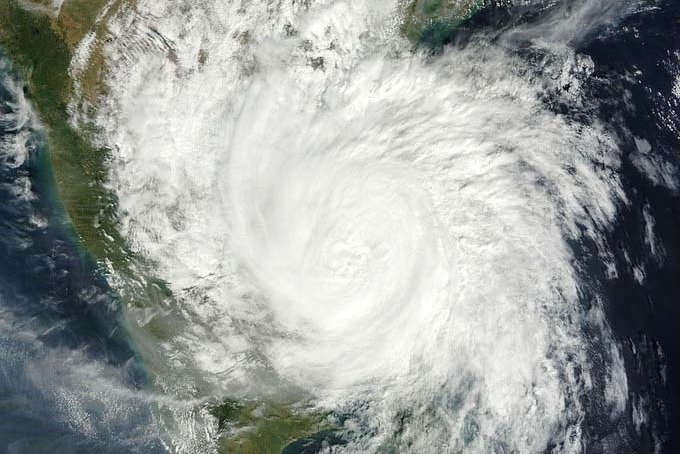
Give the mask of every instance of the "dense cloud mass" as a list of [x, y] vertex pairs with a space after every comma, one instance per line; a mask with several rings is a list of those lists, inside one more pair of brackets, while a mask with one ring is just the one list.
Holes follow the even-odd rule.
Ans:
[[[507, 32], [479, 32], [462, 44], [434, 53], [414, 49], [400, 34], [400, 8], [389, 1], [293, 2], [188, 2], [184, 6], [141, 0], [135, 11], [117, 16], [108, 26], [115, 37], [103, 49], [109, 65], [107, 96], [96, 106], [99, 140], [112, 150], [110, 185], [119, 199], [122, 234], [178, 299], [170, 308], [178, 328], [163, 345], [173, 369], [190, 371], [217, 394], [259, 395], [297, 388], [320, 409], [346, 411], [358, 427], [343, 450], [371, 453], [400, 433], [398, 447], [406, 452], [426, 452], [435, 445], [478, 452], [582, 452], [586, 399], [595, 399], [613, 419], [625, 409], [628, 391], [621, 352], [606, 323], [598, 290], [581, 281], [583, 267], [574, 245], [587, 240], [606, 269], [612, 259], [603, 238], [627, 200], [618, 175], [622, 156], [612, 131], [598, 120], [559, 114], [546, 97], [589, 110], [582, 86], [595, 70], [591, 58], [574, 51], [574, 43], [627, 13], [610, 1], [587, 1], [563, 7]], [[85, 38], [71, 68], [75, 78], [87, 62], [92, 39]], [[191, 420], [176, 427], [178, 445], [190, 445]], [[131, 321], [142, 326], [153, 316], [148, 308], [131, 313]], [[192, 384], [167, 378], [166, 389], [191, 388]], [[77, 103], [72, 106], [75, 122], [83, 120]]]

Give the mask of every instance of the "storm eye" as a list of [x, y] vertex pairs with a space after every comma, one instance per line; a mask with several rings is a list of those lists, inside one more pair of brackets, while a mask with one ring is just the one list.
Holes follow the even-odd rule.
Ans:
[[128, 0], [1, 0], [0, 9], [0, 452], [53, 452], [235, 453], [248, 452], [429, 453], [666, 452], [674, 447], [674, 362], [678, 284], [678, 1], [656, 0], [654, 6], [615, 0], [540, 0], [494, 3], [475, 0], [304, 0], [300, 1]]

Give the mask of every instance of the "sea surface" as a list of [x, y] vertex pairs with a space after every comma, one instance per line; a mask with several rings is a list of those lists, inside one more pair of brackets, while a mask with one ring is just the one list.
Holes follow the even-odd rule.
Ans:
[[[598, 116], [612, 124], [624, 125], [633, 137], [620, 133], [625, 140], [622, 145], [626, 151], [621, 172], [624, 187], [630, 204], [620, 213], [616, 228], [608, 237], [609, 248], [614, 252], [618, 267], [633, 269], [631, 274], [622, 273], [609, 281], [605, 291], [607, 297], [606, 314], [613, 333], [622, 346], [630, 397], [627, 412], [630, 417], [623, 435], [630, 440], [631, 452], [654, 452], [671, 453], [679, 451], [679, 264], [679, 101], [678, 56], [679, 30], [679, 3], [672, 1], [664, 1], [625, 20], [617, 33], [601, 40], [597, 35], [579, 50], [590, 55], [596, 64], [596, 78], [590, 92], [601, 101]], [[638, 159], [646, 152], [657, 160], [655, 171]], [[664, 188], [660, 181], [666, 177], [676, 181], [676, 191]], [[633, 69], [636, 78], [625, 77]]]
[[[166, 452], [163, 433], [152, 397], [146, 396], [143, 364], [126, 334], [117, 297], [71, 228], [56, 193], [44, 133], [19, 76], [0, 53], [0, 453], [20, 454]], [[621, 348], [628, 380], [624, 387], [628, 397], [622, 417], [612, 419], [600, 402], [588, 402], [583, 431], [587, 453], [607, 452], [617, 444], [624, 453], [679, 453], [679, 173], [679, 81], [678, 77], [679, 5], [677, 1], [661, 1], [625, 19], [613, 33], [595, 33], [580, 43], [578, 50], [592, 58], [596, 69], [585, 87], [591, 98], [600, 100], [592, 113], [618, 133], [619, 147], [624, 150], [620, 176], [629, 204], [621, 209], [615, 228], [606, 238], [618, 271], [605, 276], [596, 262], [581, 269], [581, 278], [601, 288], [608, 324]], [[513, 19], [498, 11], [487, 11], [476, 18], [470, 27], [500, 26]], [[584, 115], [583, 111], [570, 112], [570, 108], [548, 95], [545, 102], [562, 115]], [[595, 244], [581, 243], [573, 245], [577, 257], [594, 257]]]
[[149, 409], [144, 403], [130, 399], [144, 383], [145, 378], [139, 360], [125, 336], [115, 295], [71, 229], [57, 196], [42, 127], [25, 95], [19, 74], [13, 70], [4, 56], [0, 55], [0, 453], [85, 453], [164, 452], [152, 433], [145, 429], [150, 420]]

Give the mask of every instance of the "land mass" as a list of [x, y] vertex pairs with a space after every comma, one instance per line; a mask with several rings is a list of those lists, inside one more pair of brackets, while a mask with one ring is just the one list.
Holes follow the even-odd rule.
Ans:
[[67, 0], [58, 8], [58, 3], [49, 1], [5, 0], [0, 3], [0, 46], [21, 73], [27, 88], [27, 93], [38, 113], [41, 122], [45, 127], [52, 170], [55, 177], [59, 197], [77, 236], [96, 260], [102, 263], [108, 261], [118, 268], [126, 268], [130, 255], [117, 229], [117, 201], [115, 195], [105, 187], [107, 176], [106, 166], [107, 150], [93, 146], [89, 140], [87, 131], [76, 131], [70, 123], [68, 107], [73, 91], [73, 84], [69, 74], [69, 66], [76, 47], [87, 32], [95, 28], [97, 15], [105, 5], [106, 0]]
[[[107, 92], [102, 77], [106, 70], [102, 47], [107, 34], [106, 24], [108, 19], [128, 8], [134, 8], [135, 0], [4, 0], [0, 5], [0, 45], [23, 74], [30, 96], [46, 129], [52, 167], [56, 180], [59, 197], [78, 236], [89, 252], [100, 262], [108, 262], [119, 271], [128, 267], [132, 256], [117, 228], [117, 200], [115, 194], [106, 188], [108, 150], [93, 145], [91, 130], [74, 128], [68, 107], [74, 96], [74, 83], [69, 72], [69, 66], [79, 44], [88, 33], [95, 33], [88, 63], [78, 78], [81, 96], [95, 106], [98, 97]], [[404, 15], [403, 32], [415, 45], [440, 46], [457, 26], [484, 6], [484, 0], [414, 0], [407, 3]]]
[[[75, 126], [69, 108], [76, 95], [91, 106], [97, 105], [98, 98], [107, 94], [104, 79], [106, 68], [103, 46], [108, 34], [106, 24], [109, 19], [135, 6], [135, 0], [1, 0], [0, 5], [0, 46], [21, 73], [26, 85], [26, 90], [45, 128], [51, 166], [58, 196], [74, 235], [83, 247], [83, 257], [94, 259], [101, 266], [129, 276], [140, 284], [138, 290], [127, 296], [121, 295], [124, 305], [139, 306], [151, 305], [172, 296], [164, 282], [148, 277], [135, 277], [138, 258], [132, 253], [118, 229], [118, 205], [116, 195], [106, 187], [108, 150], [93, 144], [96, 131], [88, 129], [87, 124]], [[296, 404], [227, 399], [209, 409], [216, 421], [218, 449], [222, 452], [245, 452], [262, 453], [293, 452], [322, 443], [329, 444], [342, 443], [337, 426], [330, 422], [327, 415], [314, 410], [297, 408]], [[457, 26], [483, 7], [483, 0], [413, 0], [407, 4], [404, 12], [403, 33], [416, 46], [441, 46]], [[70, 67], [79, 45], [88, 34], [93, 34], [88, 60], [74, 82]], [[168, 331], [158, 322], [148, 327], [147, 334], [163, 340]]]

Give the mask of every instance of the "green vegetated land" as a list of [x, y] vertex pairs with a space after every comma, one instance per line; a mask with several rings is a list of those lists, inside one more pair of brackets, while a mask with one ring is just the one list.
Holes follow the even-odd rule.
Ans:
[[317, 411], [295, 407], [288, 403], [263, 402], [247, 400], [241, 401], [228, 398], [210, 408], [210, 412], [217, 420], [219, 437], [218, 448], [220, 453], [265, 454], [274, 454], [292, 452], [300, 453], [302, 448], [313, 446], [319, 446], [323, 443], [330, 444], [340, 444], [342, 440], [328, 415]]
[[403, 28], [403, 33], [413, 44], [433, 48], [441, 47], [452, 35], [455, 30], [465, 21], [469, 19], [479, 11], [485, 7], [486, 0], [411, 0], [407, 5]]
[[[117, 229], [117, 201], [115, 195], [105, 188], [107, 150], [92, 146], [87, 130], [76, 131], [70, 126], [67, 106], [73, 95], [73, 83], [68, 74], [69, 64], [77, 45], [90, 30], [96, 33], [88, 64], [79, 77], [82, 98], [94, 105], [101, 94], [107, 92], [102, 77], [105, 67], [104, 57], [101, 51], [106, 33], [106, 20], [122, 9], [133, 7], [135, 0], [117, 0], [110, 5], [104, 17], [97, 20], [108, 0], [65, 0], [60, 9], [52, 8], [52, 0], [3, 0], [0, 4], [0, 45], [21, 71], [28, 86], [28, 93], [37, 109], [42, 122], [46, 127], [51, 162], [60, 198], [80, 240], [98, 261], [109, 260], [117, 271], [123, 271], [130, 266], [131, 254]], [[414, 0], [406, 7], [403, 33], [416, 45], [436, 46], [442, 44], [457, 26], [483, 7], [484, 0]], [[156, 282], [157, 286], [163, 287], [161, 293], [167, 293], [164, 284]]]
[[3, 0], [0, 4], [0, 45], [21, 72], [27, 87], [27, 91], [46, 130], [51, 165], [57, 185], [58, 195], [79, 238], [93, 256], [99, 261], [108, 259], [116, 266], [125, 268], [129, 256], [124, 243], [116, 228], [117, 217], [116, 213], [117, 203], [115, 196], [103, 186], [107, 177], [105, 165], [107, 151], [92, 146], [83, 132], [77, 132], [70, 126], [67, 106], [72, 94], [73, 86], [68, 73], [69, 63], [76, 47], [86, 33], [94, 28], [97, 15], [107, 0], [66, 0], [58, 14], [51, 7], [51, 1]]
[[[58, 195], [79, 240], [99, 263], [107, 261], [120, 273], [132, 273], [133, 256], [117, 229], [117, 199], [106, 187], [108, 150], [92, 146], [92, 130], [73, 130], [67, 108], [74, 95], [74, 86], [68, 71], [75, 49], [87, 33], [96, 32], [89, 60], [78, 80], [81, 90], [80, 97], [95, 106], [99, 96], [106, 93], [102, 75], [106, 71], [102, 47], [107, 34], [106, 20], [126, 8], [133, 8], [135, 0], [116, 0], [99, 19], [107, 0], [66, 0], [58, 10], [51, 0], [0, 0], [0, 45], [21, 72], [27, 87], [27, 93], [38, 112], [41, 122], [45, 126], [51, 164], [57, 186]], [[267, 403], [245, 400], [226, 399], [221, 403], [210, 408], [218, 427], [218, 448], [222, 453], [279, 453], [298, 452], [309, 446], [340, 443], [339, 433], [327, 414], [301, 408], [289, 403]], [[403, 33], [415, 45], [440, 46], [459, 24], [470, 17], [483, 6], [483, 0], [414, 0], [406, 7]], [[125, 302], [136, 306], [155, 305], [161, 300], [172, 297], [164, 282], [147, 278], [133, 297], [123, 297]], [[162, 339], [167, 333], [160, 322], [149, 329], [151, 335]]]
[[[134, 257], [117, 231], [117, 201], [115, 195], [106, 189], [108, 151], [91, 145], [91, 131], [74, 129], [70, 123], [68, 105], [74, 95], [74, 86], [69, 74], [69, 66], [76, 48], [86, 34], [93, 30], [96, 34], [88, 64], [79, 77], [81, 96], [94, 105], [98, 97], [107, 92], [101, 77], [106, 68], [101, 50], [107, 33], [105, 20], [96, 20], [107, 0], [66, 0], [60, 10], [53, 9], [51, 0], [1, 0], [0, 5], [0, 46], [20, 71], [25, 82], [27, 95], [36, 109], [45, 129], [50, 161], [60, 200], [80, 242], [98, 262], [108, 260], [118, 272], [126, 273]], [[299, 409], [293, 404], [257, 403], [249, 400], [239, 402], [229, 399], [212, 409], [220, 433], [217, 444], [222, 453], [280, 453], [289, 444], [329, 428], [324, 415]], [[172, 297], [163, 282], [147, 278], [144, 287], [130, 298], [122, 297], [126, 304], [155, 306], [161, 300]], [[154, 337], [163, 338], [167, 333], [163, 322], [158, 321], [147, 331]], [[123, 7], [131, 7], [134, 0], [120, 0], [109, 7], [109, 18]]]
[[0, 5], [0, 46], [20, 71], [26, 84], [26, 91], [45, 128], [52, 173], [55, 178], [58, 197], [64, 208], [68, 221], [83, 248], [83, 258], [96, 260], [100, 264], [108, 263], [126, 279], [118, 290], [124, 304], [140, 307], [152, 307], [172, 296], [165, 282], [140, 272], [141, 259], [132, 253], [118, 230], [118, 205], [116, 195], [106, 187], [108, 150], [93, 145], [93, 132], [87, 124], [77, 131], [72, 127], [68, 110], [69, 103], [74, 97], [74, 83], [69, 74], [69, 66], [77, 46], [88, 32], [95, 33], [88, 63], [77, 79], [81, 89], [80, 98], [94, 106], [107, 89], [103, 76], [106, 69], [102, 49], [108, 34], [106, 21], [127, 8], [134, 8], [135, 0], [116, 0], [110, 3], [106, 0], [65, 0], [59, 10], [52, 8], [52, 0], [1, 0]]

